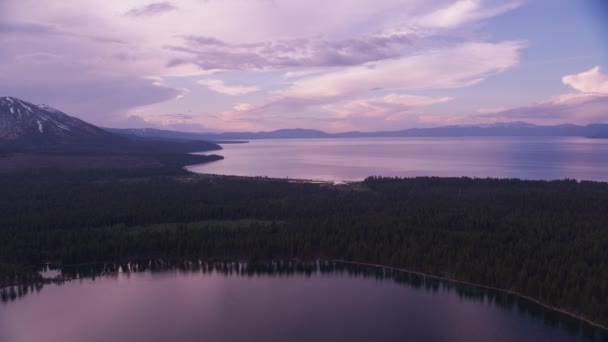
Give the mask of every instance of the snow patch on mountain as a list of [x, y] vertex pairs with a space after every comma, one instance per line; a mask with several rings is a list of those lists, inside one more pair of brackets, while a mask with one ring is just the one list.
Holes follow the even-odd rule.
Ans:
[[22, 102], [20, 102], [21, 105], [26, 108], [28, 112], [33, 112], [32, 108], [26, 104]]
[[42, 105], [38, 105], [39, 108], [44, 110], [48, 112], [55, 113], [62, 113], [62, 114], [64, 113], [60, 111], [51, 106], [44, 104], [40, 104]]

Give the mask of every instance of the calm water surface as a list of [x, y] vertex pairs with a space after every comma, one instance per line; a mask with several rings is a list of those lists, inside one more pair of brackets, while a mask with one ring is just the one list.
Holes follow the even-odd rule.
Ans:
[[238, 263], [230, 269], [202, 269], [179, 271], [122, 273], [90, 279], [75, 280], [59, 285], [46, 285], [41, 290], [13, 300], [0, 302], [0, 341], [15, 342], [47, 341], [51, 342], [104, 341], [154, 342], [159, 341], [372, 341], [553, 341], [600, 341], [605, 338], [601, 332], [572, 319], [545, 310], [525, 300], [473, 287], [465, 287], [405, 273], [374, 268], [353, 270], [346, 268], [310, 268], [306, 271], [266, 271], [239, 270]]
[[340, 181], [357, 181], [373, 175], [384, 176], [454, 176], [541, 179], [545, 180], [571, 178], [582, 180], [608, 181], [608, 139], [592, 139], [573, 137], [435, 137], [431, 138], [377, 138], [254, 140], [246, 144], [225, 144], [219, 154], [225, 156], [224, 160], [206, 164], [187, 167], [194, 172], [217, 174]]

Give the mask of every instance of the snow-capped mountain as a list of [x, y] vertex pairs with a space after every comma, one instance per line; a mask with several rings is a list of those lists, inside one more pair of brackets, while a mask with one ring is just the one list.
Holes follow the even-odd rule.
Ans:
[[154, 155], [163, 154], [172, 155], [185, 153], [209, 151], [222, 149], [219, 145], [205, 141], [181, 141], [181, 142], [121, 135], [113, 133], [66, 114], [61, 111], [46, 105], [37, 105], [12, 97], [0, 97], [0, 156], [4, 153], [13, 153], [30, 152], [44, 154], [85, 154], [98, 153], [107, 154]]
[[116, 135], [64, 113], [47, 105], [37, 105], [12, 97], [0, 97], [0, 143], [9, 143], [23, 145], [52, 144], [81, 143], [90, 143], [119, 138]]

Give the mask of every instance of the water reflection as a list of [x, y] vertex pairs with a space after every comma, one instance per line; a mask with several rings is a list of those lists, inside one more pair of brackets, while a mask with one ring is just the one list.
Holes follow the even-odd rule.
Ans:
[[[238, 262], [190, 260], [171, 261], [155, 259], [145, 261], [116, 264], [103, 264], [85, 265], [55, 268], [44, 265], [41, 272], [58, 271], [59, 276], [35, 284], [6, 287], [0, 291], [1, 300], [5, 305], [18, 304], [18, 299], [32, 293], [40, 293], [45, 284], [62, 285], [76, 279], [89, 279], [94, 282], [97, 277], [110, 278], [128, 277], [138, 274], [166, 274], [172, 272], [186, 276], [199, 275], [219, 275], [223, 277], [252, 278], [319, 278], [340, 276], [355, 279], [373, 279], [380, 283], [398, 284], [415, 291], [445, 298], [456, 297], [461, 301], [494, 308], [505, 312], [514, 313], [526, 320], [542, 323], [547, 329], [564, 331], [575, 340], [584, 340], [597, 341], [608, 340], [608, 334], [586, 323], [552, 310], [547, 309], [528, 300], [506, 293], [469, 285], [460, 284], [392, 269], [330, 261], [292, 261]], [[447, 300], [444, 305], [452, 305]]]

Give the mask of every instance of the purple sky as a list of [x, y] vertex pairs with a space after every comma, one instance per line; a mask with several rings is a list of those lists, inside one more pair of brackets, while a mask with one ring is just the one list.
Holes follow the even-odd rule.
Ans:
[[56, 0], [0, 0], [0, 96], [14, 96], [36, 103], [45, 103], [98, 125], [120, 127], [155, 127], [193, 131], [271, 130], [281, 128], [314, 128], [328, 131], [381, 130], [504, 121], [525, 121], [541, 124], [608, 122], [608, 4], [603, 0], [406, 0], [180, 0], [161, 2], [133, 0]]

